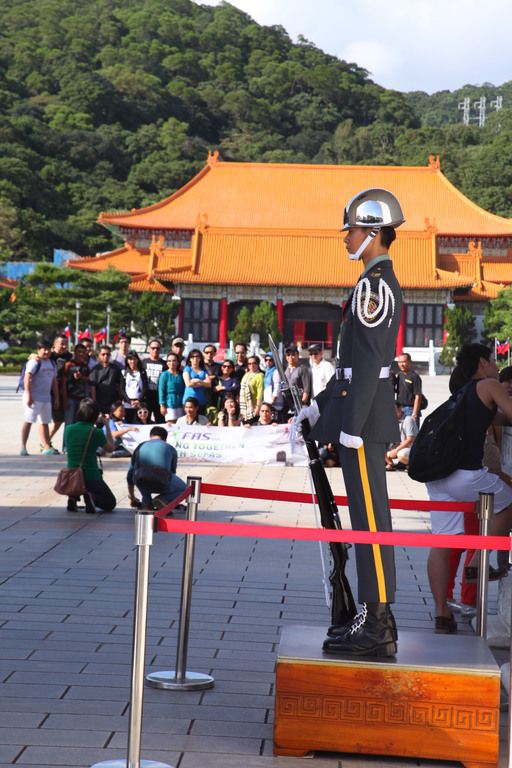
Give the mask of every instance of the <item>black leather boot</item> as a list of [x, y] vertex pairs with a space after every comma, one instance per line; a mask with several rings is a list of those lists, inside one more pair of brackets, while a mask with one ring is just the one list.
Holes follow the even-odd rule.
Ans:
[[347, 655], [388, 657], [396, 654], [397, 646], [396, 624], [388, 603], [369, 603], [363, 605], [362, 611], [358, 614], [351, 626], [343, 634], [328, 638], [323, 643], [323, 651], [330, 654]]
[[[332, 625], [328, 628], [327, 633], [328, 637], [338, 637], [343, 635], [350, 629], [353, 624], [361, 618], [362, 611], [356, 615], [352, 621], [344, 624], [340, 624]], [[389, 626], [393, 634], [394, 641], [396, 642], [398, 636], [395, 618], [388, 606], [388, 616]]]

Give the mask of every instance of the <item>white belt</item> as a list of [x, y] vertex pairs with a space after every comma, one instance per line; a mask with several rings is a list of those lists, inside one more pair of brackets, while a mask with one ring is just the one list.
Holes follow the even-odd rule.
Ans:
[[[385, 367], [382, 367], [379, 374], [379, 379], [385, 379], [389, 378], [390, 372], [390, 367], [389, 366]], [[344, 368], [343, 371], [345, 379], [352, 379], [352, 368]]]

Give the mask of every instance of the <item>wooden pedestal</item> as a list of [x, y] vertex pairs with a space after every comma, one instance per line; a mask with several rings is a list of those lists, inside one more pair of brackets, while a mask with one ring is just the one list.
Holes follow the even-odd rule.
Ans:
[[468, 768], [496, 768], [498, 763], [500, 679], [499, 669], [484, 640], [478, 637], [399, 631], [398, 655], [393, 659], [382, 659], [326, 656], [321, 649], [326, 634], [322, 628], [302, 626], [289, 626], [283, 630], [277, 663], [274, 744], [274, 754], [303, 756], [312, 751], [325, 751], [461, 761]]

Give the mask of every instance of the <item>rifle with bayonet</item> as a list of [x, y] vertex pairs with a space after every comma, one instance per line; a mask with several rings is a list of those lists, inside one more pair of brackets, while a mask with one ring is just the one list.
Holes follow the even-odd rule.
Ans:
[[[318, 504], [322, 526], [327, 529], [341, 530], [341, 523], [335, 499], [320, 456], [316, 442], [308, 438], [310, 427], [308, 420], [302, 420], [302, 432], [309, 459], [309, 469]], [[329, 579], [332, 589], [331, 614], [331, 624], [336, 625], [349, 623], [356, 614], [356, 608], [350, 585], [345, 574], [349, 544], [342, 542], [329, 542], [330, 549], [333, 562], [333, 566]], [[268, 338], [270, 347], [281, 382], [281, 388], [283, 392], [289, 391], [295, 413], [297, 416], [302, 406], [298, 389], [295, 385], [290, 386], [286, 378], [283, 365], [276, 346], [270, 334]]]

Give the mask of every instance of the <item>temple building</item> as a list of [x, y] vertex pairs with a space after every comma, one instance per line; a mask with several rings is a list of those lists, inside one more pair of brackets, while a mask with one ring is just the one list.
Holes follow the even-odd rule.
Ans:
[[399, 198], [406, 218], [390, 251], [405, 299], [397, 352], [410, 351], [416, 360], [432, 341], [435, 347], [442, 346], [446, 306], [462, 302], [469, 305], [477, 319], [483, 315], [484, 304], [512, 281], [512, 220], [488, 213], [461, 194], [442, 174], [438, 157], [431, 156], [426, 167], [346, 166], [224, 162], [216, 152], [210, 153], [205, 167], [178, 191], [155, 205], [130, 211], [101, 213], [97, 221], [123, 239], [124, 244], [115, 251], [70, 261], [70, 267], [97, 271], [113, 266], [131, 275], [130, 290], [168, 292], [179, 300], [179, 333], [200, 342], [214, 342], [225, 348], [228, 330], [234, 327], [239, 310], [266, 300], [274, 304], [284, 340], [305, 344], [315, 341], [331, 347], [340, 323], [340, 311], [360, 273], [361, 265], [348, 259], [340, 230], [344, 204], [356, 193], [367, 187], [385, 187]]

